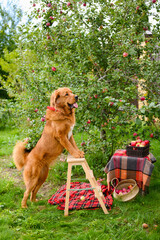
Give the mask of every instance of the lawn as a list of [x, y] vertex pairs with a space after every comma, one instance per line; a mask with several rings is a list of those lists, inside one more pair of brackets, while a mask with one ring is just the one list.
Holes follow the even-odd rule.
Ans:
[[[112, 208], [108, 215], [103, 214], [103, 209], [71, 211], [68, 217], [64, 217], [64, 212], [60, 210], [55, 206], [48, 204], [48, 200], [55, 192], [64, 181], [55, 182], [54, 174], [56, 169], [56, 174], [58, 174], [58, 169], [61, 169], [60, 165], [67, 164], [62, 162], [55, 164], [58, 166], [52, 167], [47, 180], [38, 195], [39, 202], [35, 203], [28, 202], [29, 209], [21, 209], [20, 206], [24, 190], [24, 187], [22, 179], [22, 173], [17, 171], [14, 167], [11, 156], [13, 146], [18, 137], [18, 130], [4, 130], [0, 132], [0, 140], [1, 148], [0, 152], [1, 156], [0, 163], [0, 232], [0, 240], [16, 239], [17, 240], [43, 239], [47, 240], [51, 239], [58, 240], [65, 240], [69, 239], [76, 240], [119, 240], [123, 239], [136, 240], [144, 239], [160, 240], [160, 180], [159, 176], [160, 166], [160, 143], [157, 139], [152, 141], [152, 152], [157, 160], [152, 176], [150, 185], [149, 194], [145, 196], [138, 195], [134, 201], [123, 203], [114, 200]], [[149, 227], [146, 229], [141, 228], [143, 223], [147, 223]]]

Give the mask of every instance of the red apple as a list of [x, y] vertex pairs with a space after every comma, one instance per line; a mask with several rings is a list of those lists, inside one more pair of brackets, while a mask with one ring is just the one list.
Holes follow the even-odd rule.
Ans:
[[47, 7], [51, 7], [51, 3], [49, 3], [48, 2]]
[[145, 140], [144, 142], [143, 140], [140, 144], [140, 147], [142, 147], [146, 146]]
[[87, 124], [90, 124], [91, 122], [91, 120], [89, 120], [88, 119]]
[[133, 136], [137, 136], [137, 135], [136, 131], [134, 134], [133, 132]]
[[41, 121], [44, 122], [45, 120], [44, 116], [43, 118], [42, 116]]
[[82, 141], [81, 146], [85, 145], [85, 142], [83, 142]]
[[140, 7], [138, 6], [137, 5], [136, 10], [139, 10]]
[[109, 105], [111, 106], [115, 103], [112, 102], [110, 102]]
[[154, 135], [153, 134], [152, 132], [150, 135], [150, 136], [152, 139]]
[[83, 3], [83, 6], [86, 6], [86, 3]]
[[69, 2], [68, 1], [67, 6], [70, 6], [71, 4], [71, 2]]
[[122, 192], [126, 192], [126, 188], [122, 188]]
[[54, 20], [54, 17], [50, 16], [49, 18], [52, 20]]
[[130, 185], [129, 184], [128, 189], [132, 189], [133, 187], [134, 186]]
[[148, 27], [143, 27], [143, 29], [144, 31], [148, 30]]
[[123, 57], [127, 57], [128, 55], [127, 51], [126, 53], [125, 51], [123, 54]]
[[51, 71], [56, 71], [56, 68], [54, 67], [50, 68], [53, 70]]
[[149, 144], [149, 140], [146, 140], [144, 141], [147, 146]]
[[140, 143], [139, 147], [145, 147], [145, 144]]
[[152, 3], [156, 3], [157, 0], [152, 0]]
[[37, 5], [34, 3], [33, 6], [34, 7]]
[[135, 142], [140, 143], [143, 141], [141, 139], [136, 139], [138, 140]]
[[131, 141], [131, 145], [130, 143], [131, 146], [136, 146], [137, 141], [136, 143], [136, 141]]
[[143, 229], [147, 229], [148, 228], [148, 224], [144, 223], [142, 225]]
[[143, 101], [145, 100], [145, 97], [141, 97], [140, 100]]
[[48, 23], [47, 21], [46, 26], [50, 26], [51, 25], [49, 21]]
[[127, 192], [125, 191], [121, 193], [123, 193], [123, 195], [127, 194]]

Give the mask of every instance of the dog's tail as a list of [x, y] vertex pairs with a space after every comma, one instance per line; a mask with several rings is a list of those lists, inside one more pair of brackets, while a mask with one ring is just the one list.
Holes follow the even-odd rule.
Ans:
[[27, 154], [28, 156], [29, 152], [27, 152], [25, 147], [27, 143], [27, 141], [23, 141], [25, 142], [18, 142], [15, 146], [13, 152], [13, 159], [16, 166], [18, 170], [21, 170], [25, 164], [27, 160]]

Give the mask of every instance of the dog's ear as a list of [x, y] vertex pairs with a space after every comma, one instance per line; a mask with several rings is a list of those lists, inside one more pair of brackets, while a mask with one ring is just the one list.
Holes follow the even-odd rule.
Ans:
[[58, 90], [55, 90], [53, 94], [51, 96], [50, 102], [50, 106], [55, 106], [57, 100], [60, 96], [60, 94]]

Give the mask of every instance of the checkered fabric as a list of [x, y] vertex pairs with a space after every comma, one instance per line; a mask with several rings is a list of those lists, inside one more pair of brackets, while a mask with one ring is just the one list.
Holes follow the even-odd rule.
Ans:
[[136, 180], [138, 187], [144, 191], [149, 187], [152, 171], [154, 167], [153, 162], [157, 161], [156, 160], [152, 154], [150, 154], [146, 157], [137, 157], [127, 156], [126, 154], [126, 150], [117, 150], [110, 160], [106, 166], [104, 170], [107, 174], [108, 191], [109, 189], [110, 191], [110, 183], [113, 178], [116, 178], [120, 180], [128, 179], [132, 179]]
[[[78, 209], [76, 210], [83, 209], [94, 209], [99, 208], [101, 207], [97, 198], [95, 198], [95, 195], [93, 190], [91, 189], [87, 190], [76, 191], [70, 191], [69, 206], [69, 210], [71, 210]], [[66, 184], [65, 183], [48, 201], [49, 203], [53, 205], [58, 205], [57, 209], [64, 210], [65, 208], [66, 186]], [[105, 199], [105, 204], [109, 211], [111, 208], [113, 201], [111, 194], [109, 194], [107, 186], [103, 185], [101, 185], [101, 189], [104, 195]], [[80, 182], [72, 182], [70, 185], [70, 189], [80, 189], [91, 188], [91, 187], [90, 183]], [[83, 195], [84, 199], [82, 197], [82, 201], [81, 198]]]

